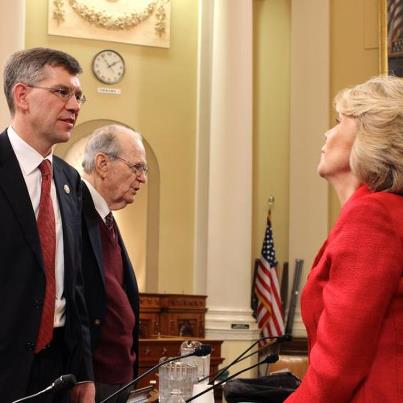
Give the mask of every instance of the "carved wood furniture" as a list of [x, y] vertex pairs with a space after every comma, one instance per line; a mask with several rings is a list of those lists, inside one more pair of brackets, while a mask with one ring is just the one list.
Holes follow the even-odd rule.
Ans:
[[140, 293], [140, 338], [145, 338], [163, 336], [205, 337], [204, 329], [205, 325], [204, 319], [206, 310], [205, 304], [206, 296], [197, 295], [171, 294]]
[[[142, 374], [158, 363], [161, 357], [172, 357], [180, 355], [180, 346], [184, 340], [194, 339], [213, 346], [210, 360], [210, 374], [215, 374], [218, 370], [218, 366], [224, 360], [221, 356], [221, 340], [204, 340], [205, 328], [206, 296], [196, 295], [174, 294], [140, 293], [140, 337], [139, 360], [139, 373]], [[151, 380], [158, 381], [158, 370], [143, 378], [136, 387], [147, 386]], [[218, 390], [215, 398], [217, 402], [221, 401]]]

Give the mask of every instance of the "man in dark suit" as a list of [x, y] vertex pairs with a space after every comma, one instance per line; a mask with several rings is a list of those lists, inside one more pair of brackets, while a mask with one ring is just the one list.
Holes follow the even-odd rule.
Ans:
[[[47, 387], [62, 374], [73, 373], [81, 383], [74, 386], [70, 398], [72, 402], [94, 402], [94, 389], [88, 327], [85, 305], [80, 283], [81, 257], [81, 205], [80, 178], [76, 171], [60, 159], [53, 155], [53, 146], [57, 143], [68, 141], [85, 97], [82, 93], [78, 76], [81, 71], [79, 63], [67, 53], [51, 49], [35, 48], [18, 52], [11, 56], [4, 69], [4, 89], [11, 115], [11, 124], [0, 136], [0, 386], [0, 402], [9, 402], [37, 392]], [[35, 402], [65, 402], [68, 398], [60, 395], [46, 394], [43, 398], [37, 397]]]
[[[128, 204], [133, 203], [137, 192], [146, 181], [147, 170], [145, 150], [140, 135], [126, 127], [118, 125], [109, 125], [97, 129], [90, 138], [85, 148], [83, 164], [83, 270], [85, 295], [88, 308], [93, 351], [96, 392], [96, 402], [101, 401], [137, 376], [138, 362], [139, 306], [138, 288], [134, 272], [118, 228], [110, 211], [122, 209]], [[125, 401], [128, 391], [119, 397], [119, 401]]]

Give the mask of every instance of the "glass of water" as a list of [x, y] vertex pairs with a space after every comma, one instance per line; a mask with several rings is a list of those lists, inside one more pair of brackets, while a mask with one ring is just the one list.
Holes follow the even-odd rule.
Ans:
[[[203, 380], [201, 383], [207, 384], [209, 379], [208, 380], [210, 368], [210, 354], [201, 357], [193, 356], [187, 357], [182, 359], [183, 362], [186, 362], [197, 367], [198, 369], [198, 381]], [[181, 355], [185, 355], [191, 353], [195, 351], [195, 349], [201, 346], [200, 342], [196, 340], [186, 340], [181, 344], [180, 353]]]
[[159, 369], [159, 401], [163, 403], [167, 402], [173, 390], [179, 390], [184, 401], [192, 396], [193, 386], [197, 381], [197, 367], [185, 362], [177, 361], [162, 365]]

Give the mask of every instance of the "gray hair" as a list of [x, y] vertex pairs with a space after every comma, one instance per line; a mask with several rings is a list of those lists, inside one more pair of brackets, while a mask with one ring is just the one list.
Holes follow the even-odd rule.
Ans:
[[15, 111], [13, 96], [13, 89], [16, 83], [24, 83], [32, 85], [46, 78], [44, 70], [45, 66], [58, 67], [62, 67], [68, 71], [71, 75], [77, 75], [81, 73], [82, 69], [78, 61], [70, 55], [62, 51], [53, 49], [37, 47], [20, 51], [13, 54], [8, 60], [4, 69], [4, 91], [5, 95], [11, 115], [14, 115]]
[[95, 167], [95, 158], [98, 153], [103, 153], [114, 159], [118, 157], [123, 151], [120, 144], [119, 139], [117, 136], [123, 130], [135, 133], [141, 140], [141, 135], [137, 132], [133, 131], [127, 127], [115, 124], [110, 124], [97, 129], [93, 132], [88, 141], [85, 148], [82, 164], [84, 172], [88, 174], [94, 171]]

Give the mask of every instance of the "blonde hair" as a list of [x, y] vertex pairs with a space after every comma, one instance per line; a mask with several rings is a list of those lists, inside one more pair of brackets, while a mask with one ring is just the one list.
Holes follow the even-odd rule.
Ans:
[[398, 193], [403, 193], [403, 79], [392, 76], [377, 76], [362, 84], [340, 91], [335, 98], [336, 111], [357, 121], [357, 135], [350, 156], [350, 164], [352, 171], [362, 182], [367, 184], [373, 191], [384, 191]]

